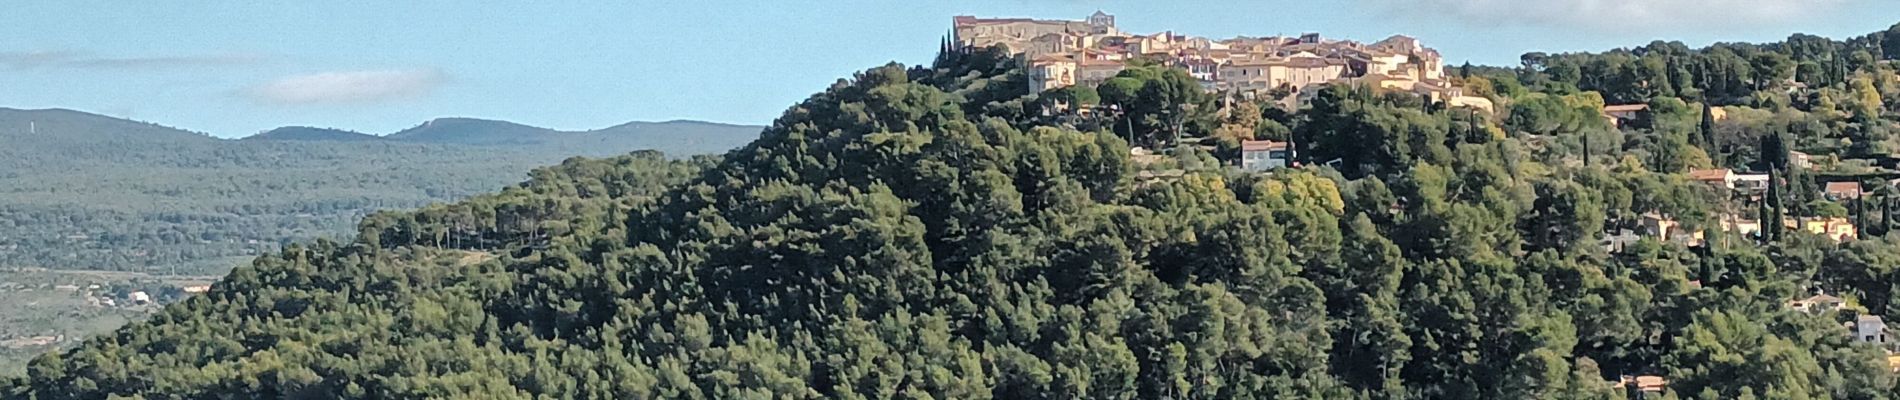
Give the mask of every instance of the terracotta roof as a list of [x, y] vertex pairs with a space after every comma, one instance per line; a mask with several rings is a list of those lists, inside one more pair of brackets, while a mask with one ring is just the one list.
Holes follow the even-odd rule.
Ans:
[[1694, 169], [1689, 172], [1690, 179], [1701, 181], [1721, 181], [1726, 179], [1730, 171], [1725, 169]]
[[1829, 182], [1824, 186], [1824, 191], [1830, 193], [1846, 193], [1859, 192], [1861, 189], [1859, 182]]
[[1287, 149], [1288, 142], [1257, 140], [1251, 140], [1241, 142], [1242, 151], [1266, 151]]
[[1631, 376], [1625, 375], [1620, 379], [1612, 383], [1613, 388], [1621, 389], [1633, 385], [1641, 391], [1652, 392], [1659, 392], [1665, 389], [1667, 382], [1663, 377], [1651, 375], [1637, 376]]
[[1606, 105], [1603, 109], [1604, 112], [1626, 112], [1647, 110], [1648, 106], [1647, 104], [1624, 104], [1620, 105]]
[[1635, 377], [1635, 383], [1640, 390], [1649, 391], [1653, 391], [1660, 390], [1666, 386], [1666, 380], [1660, 376], [1648, 375]]

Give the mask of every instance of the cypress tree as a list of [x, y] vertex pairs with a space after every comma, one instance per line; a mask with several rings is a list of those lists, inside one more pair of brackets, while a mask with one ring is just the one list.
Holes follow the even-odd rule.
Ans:
[[1783, 228], [1782, 219], [1783, 211], [1781, 207], [1780, 190], [1780, 178], [1777, 170], [1771, 167], [1768, 172], [1770, 176], [1767, 193], [1762, 205], [1764, 210], [1761, 223], [1763, 227], [1763, 241], [1768, 242], [1778, 241]]
[[1587, 132], [1579, 134], [1582, 145], [1582, 149], [1583, 165], [1586, 167], [1590, 166], [1590, 154], [1591, 152], [1589, 136]]

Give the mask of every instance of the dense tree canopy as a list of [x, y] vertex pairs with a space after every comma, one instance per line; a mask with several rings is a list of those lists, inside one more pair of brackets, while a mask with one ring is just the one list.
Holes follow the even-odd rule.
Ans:
[[[1842, 245], [1795, 229], [1783, 235], [1744, 236], [1718, 229], [1717, 219], [1748, 203], [1684, 178], [1683, 169], [1712, 165], [1703, 131], [1740, 130], [1763, 139], [1752, 156], [1777, 174], [1796, 174], [1778, 140], [1813, 111], [1771, 123], [1703, 127], [1703, 105], [1679, 95], [1710, 90], [1705, 77], [1670, 74], [1678, 61], [1527, 54], [1524, 78], [1498, 76], [1506, 111], [1497, 116], [1349, 85], [1324, 88], [1300, 111], [1261, 107], [1258, 121], [1218, 109], [1198, 88], [1181, 92], [1176, 71], [1135, 68], [1093, 90], [1122, 115], [1064, 119], [1026, 111], [1044, 100], [1023, 90], [1021, 70], [995, 50], [946, 52], [933, 67], [882, 66], [846, 78], [786, 111], [756, 142], [716, 159], [670, 160], [651, 154], [569, 162], [535, 172], [528, 183], [463, 202], [368, 217], [355, 241], [297, 244], [237, 269], [211, 290], [139, 323], [33, 362], [27, 375], [0, 383], [0, 396], [19, 398], [963, 398], [1179, 398], [1614, 399], [1632, 394], [1611, 384], [1626, 375], [1661, 375], [1675, 398], [1891, 398], [1896, 386], [1879, 346], [1852, 340], [1840, 323], [1862, 314], [1899, 317], [1900, 241], [1876, 236]], [[1226, 168], [1198, 148], [1185, 146], [1162, 160], [1133, 160], [1128, 141], [1178, 143], [1271, 120], [1317, 167], [1254, 173]], [[1637, 228], [1646, 216], [1667, 216], [1708, 234], [1701, 243], [1647, 238], [1606, 250], [1603, 234]], [[1756, 52], [1732, 74], [1776, 75], [1814, 57]], [[1766, 210], [1814, 218], [1791, 178], [1772, 183]], [[1620, 129], [1592, 112], [1606, 101], [1648, 103], [1653, 115]], [[1817, 290], [1849, 296], [1856, 306], [1817, 314], [1790, 309], [1786, 302]], [[1627, 85], [1603, 95], [1569, 89], [1607, 84]], [[1083, 102], [1080, 90], [1049, 94]]]

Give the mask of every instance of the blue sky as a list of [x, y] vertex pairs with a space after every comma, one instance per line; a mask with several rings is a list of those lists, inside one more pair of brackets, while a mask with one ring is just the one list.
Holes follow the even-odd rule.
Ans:
[[1655, 39], [1680, 40], [1697, 47], [1716, 41], [1772, 41], [1798, 31], [1838, 38], [1880, 30], [1900, 21], [1900, 5], [1888, 0], [1548, 0], [1080, 1], [1076, 0], [654, 1], [508, 2], [505, 6], [463, 1], [156, 1], [10, 0], [0, 18], [0, 107], [78, 109], [233, 137], [285, 125], [311, 125], [386, 134], [437, 117], [461, 116], [500, 119], [560, 129], [592, 129], [634, 120], [692, 119], [764, 125], [789, 106], [849, 73], [886, 62], [927, 63], [954, 15], [1079, 19], [1098, 8], [1116, 15], [1123, 30], [1221, 37], [1321, 32], [1327, 36], [1371, 41], [1403, 32], [1439, 49], [1450, 63], [1511, 64], [1523, 52], [1597, 50], [1642, 44]]

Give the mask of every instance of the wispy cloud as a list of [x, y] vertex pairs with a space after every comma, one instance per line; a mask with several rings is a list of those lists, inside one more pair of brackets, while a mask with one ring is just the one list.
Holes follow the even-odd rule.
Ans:
[[437, 69], [429, 68], [412, 69], [337, 71], [284, 77], [252, 87], [246, 92], [252, 99], [264, 103], [286, 105], [302, 105], [367, 103], [420, 97], [431, 93], [447, 81], [446, 74]]
[[266, 61], [266, 57], [257, 55], [235, 54], [189, 55], [170, 55], [127, 57], [109, 57], [74, 51], [52, 51], [8, 52], [0, 51], [0, 67], [16, 70], [37, 69], [159, 69], [216, 67], [256, 64]]
[[1416, 16], [1447, 17], [1462, 21], [1486, 24], [1517, 24], [1575, 29], [1641, 30], [1646, 29], [1692, 27], [1702, 28], [1723, 27], [1742, 27], [1754, 24], [1790, 22], [1815, 15], [1859, 0], [1510, 0], [1367, 0], [1397, 13]]

